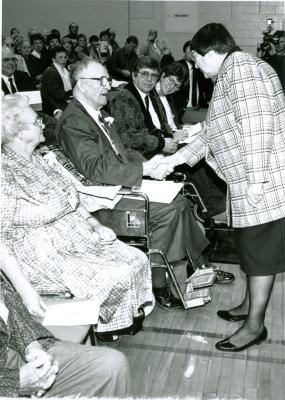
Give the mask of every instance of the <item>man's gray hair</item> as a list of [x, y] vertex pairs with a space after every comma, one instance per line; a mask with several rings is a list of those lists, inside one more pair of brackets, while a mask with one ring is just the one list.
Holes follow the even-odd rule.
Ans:
[[76, 84], [79, 79], [80, 78], [85, 77], [84, 74], [85, 70], [89, 67], [90, 64], [98, 65], [102, 65], [101, 64], [90, 58], [86, 57], [79, 61], [72, 67], [72, 68], [70, 72], [71, 79], [73, 86]]

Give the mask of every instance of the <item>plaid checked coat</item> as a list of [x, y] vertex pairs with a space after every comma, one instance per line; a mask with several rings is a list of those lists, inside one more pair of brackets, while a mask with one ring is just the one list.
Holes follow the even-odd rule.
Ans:
[[37, 322], [33, 320], [27, 310], [24, 306], [19, 295], [10, 287], [5, 282], [0, 282], [0, 300], [4, 302], [9, 311], [7, 326], [0, 316], [0, 396], [7, 397], [19, 397], [19, 387], [20, 383], [19, 378], [19, 370], [5, 368], [8, 353], [8, 349], [12, 349], [19, 353], [24, 361], [25, 357], [25, 349], [33, 341], [38, 340], [45, 350], [46, 350], [54, 344], [55, 340], [52, 334]]
[[[206, 120], [206, 132], [191, 144], [184, 147], [180, 151], [189, 164], [193, 167], [204, 155], [207, 162], [221, 178], [225, 180], [228, 186], [227, 207], [228, 221], [232, 220], [233, 226], [238, 228], [258, 225], [285, 217], [285, 99], [279, 79], [273, 69], [264, 61], [242, 51], [235, 51], [224, 60], [218, 75]], [[263, 198], [254, 208], [248, 201], [246, 195], [248, 188], [251, 183], [263, 183]]]

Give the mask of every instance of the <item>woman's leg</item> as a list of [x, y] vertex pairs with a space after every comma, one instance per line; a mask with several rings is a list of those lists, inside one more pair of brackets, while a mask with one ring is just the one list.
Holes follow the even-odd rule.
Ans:
[[275, 279], [275, 275], [270, 275], [266, 276], [248, 276], [248, 283], [249, 309], [248, 316], [239, 330], [231, 336], [230, 341], [233, 344], [238, 347], [242, 346], [248, 343], [253, 340], [263, 331], [264, 325], [265, 314], [270, 297], [273, 285]]

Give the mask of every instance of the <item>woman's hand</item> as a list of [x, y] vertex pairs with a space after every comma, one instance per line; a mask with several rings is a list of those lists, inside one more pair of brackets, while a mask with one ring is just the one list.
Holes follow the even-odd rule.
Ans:
[[98, 235], [98, 240], [103, 243], [107, 245], [111, 245], [116, 239], [117, 238], [115, 232], [111, 229], [107, 227], [100, 225], [98, 225], [93, 228], [94, 233]]
[[259, 206], [259, 202], [262, 200], [264, 192], [263, 191], [263, 183], [253, 183], [249, 185], [247, 192], [247, 199], [250, 204], [255, 208]]
[[21, 297], [24, 304], [28, 310], [31, 315], [37, 318], [43, 318], [47, 309], [47, 307], [43, 300], [42, 300], [40, 296], [35, 290], [32, 286], [29, 291], [21, 292], [23, 293], [20, 292]]

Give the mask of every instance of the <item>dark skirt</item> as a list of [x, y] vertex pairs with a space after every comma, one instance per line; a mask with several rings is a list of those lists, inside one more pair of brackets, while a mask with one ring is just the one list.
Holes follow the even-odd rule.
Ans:
[[265, 276], [283, 272], [285, 271], [285, 218], [284, 218], [257, 226], [242, 228], [235, 228], [234, 230], [237, 247], [237, 251], [240, 262], [241, 269], [249, 276]]

